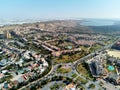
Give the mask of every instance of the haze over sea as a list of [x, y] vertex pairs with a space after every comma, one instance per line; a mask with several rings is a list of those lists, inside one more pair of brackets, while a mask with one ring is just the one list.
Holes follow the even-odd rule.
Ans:
[[[72, 18], [71, 20], [81, 20], [83, 21], [79, 24], [86, 26], [104, 26], [113, 25], [117, 22], [120, 21], [120, 20], [114, 19], [82, 19], [78, 18], [80, 19], [76, 18], [78, 19], [74, 18], [76, 19]], [[17, 24], [30, 23], [38, 22], [43, 21], [56, 20], [58, 19], [26, 19], [18, 20], [20, 19], [16, 20], [6, 20], [0, 19], [0, 26], [9, 25]], [[60, 19], [63, 20], [65, 19]]]
[[27, 19], [23, 20], [25, 19], [19, 20], [6, 20], [0, 19], [0, 26], [8, 25], [17, 24], [30, 23], [39, 22], [41, 20], [39, 19]]
[[103, 26], [114, 25], [116, 21], [117, 23], [118, 20], [104, 19], [85, 19], [81, 24], [81, 25], [88, 26]]

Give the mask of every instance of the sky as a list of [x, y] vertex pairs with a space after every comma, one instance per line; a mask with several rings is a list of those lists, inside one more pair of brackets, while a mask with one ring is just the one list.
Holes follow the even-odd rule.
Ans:
[[13, 18], [20, 19], [28, 19], [33, 18], [46, 19], [50, 19], [61, 18], [59, 19], [66, 18], [68, 19], [73, 18], [120, 18], [120, 0], [0, 0], [0, 20], [1, 18], [6, 19], [15, 19]]

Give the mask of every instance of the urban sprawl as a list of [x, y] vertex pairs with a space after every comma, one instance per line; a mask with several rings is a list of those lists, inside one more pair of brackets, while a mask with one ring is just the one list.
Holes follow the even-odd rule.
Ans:
[[[90, 31], [85, 30], [89, 28], [83, 26], [78, 27], [78, 21], [70, 21], [72, 20], [64, 21], [60, 21], [41, 22], [30, 24], [14, 25], [8, 26], [4, 26], [0, 27], [0, 90], [120, 90], [120, 41], [119, 37], [111, 35], [104, 34], [100, 34]], [[78, 30], [78, 28], [86, 28], [82, 31]]]

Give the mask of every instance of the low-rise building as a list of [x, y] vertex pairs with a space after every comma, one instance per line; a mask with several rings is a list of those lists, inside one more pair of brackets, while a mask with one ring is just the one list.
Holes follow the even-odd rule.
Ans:
[[66, 90], [76, 90], [76, 85], [72, 83], [70, 84], [69, 84], [63, 89]]

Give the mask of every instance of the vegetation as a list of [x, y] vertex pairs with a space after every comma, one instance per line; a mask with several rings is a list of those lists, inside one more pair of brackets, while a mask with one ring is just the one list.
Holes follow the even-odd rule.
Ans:
[[91, 46], [89, 50], [90, 53], [95, 51], [101, 48], [102, 48], [102, 46], [97, 44], [92, 46]]
[[71, 70], [71, 68], [58, 67], [57, 72], [60, 73], [69, 73]]
[[59, 38], [61, 37], [58, 38], [61, 40], [56, 40], [48, 43], [51, 45], [59, 47], [61, 50], [68, 50], [69, 49], [68, 46], [72, 46], [72, 48], [75, 48], [76, 47], [75, 44], [74, 44], [71, 42], [67, 41], [65, 36], [63, 37]]
[[88, 81], [80, 77], [79, 76], [76, 80], [81, 82], [82, 84], [86, 84], [87, 82]]
[[101, 86], [103, 86], [104, 84], [101, 80], [99, 84]]
[[93, 84], [91, 84], [90, 83], [89, 88], [94, 89], [95, 89], [95, 85]]
[[112, 25], [110, 26], [90, 26], [90, 27], [93, 31], [98, 32], [105, 34], [118, 34], [119, 36], [120, 32], [119, 29], [120, 31], [120, 26], [118, 25]]
[[78, 83], [77, 88], [79, 88], [79, 90], [85, 90], [85, 89], [80, 83], [79, 85]]
[[80, 63], [77, 67], [77, 69], [78, 73], [79, 73], [85, 77], [86, 78], [91, 80], [95, 80], [94, 79], [91, 74], [89, 69], [87, 63], [83, 62], [85, 63]]
[[77, 77], [77, 73], [76, 75], [75, 73], [70, 76], [73, 78]]
[[[50, 88], [51, 90], [55, 90], [59, 89], [60, 86], [64, 87], [65, 85], [66, 87], [66, 83], [71, 83], [72, 81], [73, 80], [67, 77], [59, 76], [55, 76], [50, 79], [43, 80], [38, 83], [40, 84], [37, 84], [37, 86], [42, 87], [47, 84], [51, 82], [58, 81], [62, 81], [63, 83], [59, 85], [56, 83], [52, 86]], [[36, 90], [36, 89], [35, 88], [35, 90]]]
[[[17, 87], [17, 89], [22, 87], [23, 86], [27, 85], [29, 81], [30, 82], [32, 82], [41, 78], [47, 74], [48, 74], [48, 73], [51, 69], [52, 68], [51, 65], [52, 64], [50, 60], [48, 58], [47, 61], [49, 65], [49, 67], [41, 74], [36, 74], [36, 76], [32, 77], [30, 77], [28, 81], [28, 82], [27, 82], [22, 83], [24, 82], [18, 84], [20, 85]], [[49, 79], [42, 81], [41, 85], [44, 85], [48, 83]], [[30, 87], [33, 88], [37, 88], [33, 86], [34, 87]], [[37, 89], [33, 89], [35, 90]]]
[[56, 83], [54, 85], [49, 88], [52, 90], [60, 89], [59, 88], [60, 86]]
[[54, 62], [57, 63], [66, 63], [73, 62], [85, 56], [86, 55], [88, 54], [84, 51], [80, 51], [82, 52], [78, 52], [74, 53], [74, 52], [69, 54], [63, 55], [59, 57], [53, 57]]

